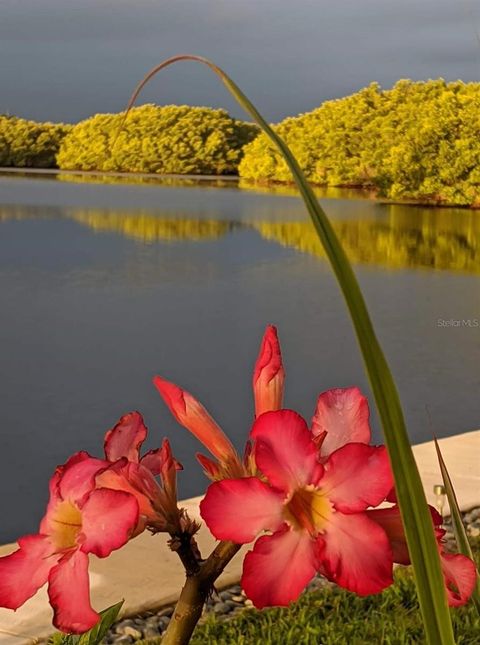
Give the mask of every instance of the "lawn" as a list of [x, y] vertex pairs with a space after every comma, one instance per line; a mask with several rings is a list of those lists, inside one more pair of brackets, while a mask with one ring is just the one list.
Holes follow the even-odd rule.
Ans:
[[[382, 594], [362, 598], [338, 588], [324, 588], [304, 595], [287, 609], [276, 608], [260, 611], [248, 608], [236, 617], [221, 621], [211, 614], [196, 630], [190, 645], [358, 645], [366, 643], [370, 645], [403, 645], [424, 642], [421, 617], [416, 599], [414, 584], [410, 568], [397, 568], [395, 584]], [[478, 645], [480, 641], [480, 619], [471, 601], [466, 607], [451, 609], [457, 645]], [[151, 645], [162, 642], [158, 640], [137, 641], [137, 645]], [[473, 543], [478, 561], [480, 554], [480, 538]]]

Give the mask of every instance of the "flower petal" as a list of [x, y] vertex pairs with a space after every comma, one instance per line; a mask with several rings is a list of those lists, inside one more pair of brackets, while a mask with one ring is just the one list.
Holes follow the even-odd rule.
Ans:
[[406, 565], [410, 565], [410, 559], [399, 508], [397, 505], [389, 508], [375, 509], [370, 509], [366, 511], [367, 516], [372, 520], [379, 524], [384, 530], [390, 542], [393, 554], [393, 561], [399, 564]]
[[324, 541], [320, 556], [322, 561], [322, 568], [328, 578], [337, 584], [360, 595], [366, 595], [380, 592], [393, 583], [392, 572], [393, 565], [391, 548], [385, 531], [364, 513], [346, 515], [340, 512], [332, 513], [324, 533], [321, 537]]
[[172, 502], [176, 504], [177, 496], [177, 471], [183, 470], [182, 465], [174, 458], [169, 441], [165, 438], [160, 449], [147, 453], [141, 460], [142, 472], [146, 469], [154, 476], [160, 475], [164, 491]]
[[47, 538], [41, 535], [29, 535], [19, 539], [18, 543], [20, 548], [11, 554], [0, 558], [0, 607], [16, 610], [31, 597], [47, 582], [49, 571], [58, 562], [58, 556], [53, 555], [53, 546]]
[[62, 472], [58, 487], [59, 494], [63, 500], [67, 499], [76, 502], [81, 502], [85, 495], [92, 491], [95, 487], [95, 477], [101, 470], [110, 466], [110, 462], [88, 456], [80, 461], [67, 462]]
[[257, 466], [268, 479], [272, 486], [287, 491], [291, 491], [315, 482], [323, 472], [323, 467], [317, 462], [317, 449], [304, 419], [298, 414], [291, 410], [281, 410], [266, 413], [257, 418], [253, 426], [250, 437], [255, 440], [254, 454]]
[[205, 496], [200, 505], [201, 516], [214, 536], [221, 540], [230, 540], [242, 544], [252, 541], [263, 530], [276, 531], [283, 522], [282, 513], [284, 495], [254, 477], [238, 479], [225, 479], [210, 485]]
[[297, 599], [308, 583], [316, 573], [317, 565], [315, 542], [307, 532], [291, 530], [286, 527], [271, 536], [260, 537], [256, 542], [253, 550], [247, 553], [244, 562], [241, 584], [247, 596], [258, 609], [269, 606], [285, 606]]
[[255, 365], [253, 377], [253, 388], [255, 404], [255, 413], [257, 417], [264, 412], [281, 409], [282, 405], [285, 376], [285, 372], [283, 366], [280, 345], [278, 340], [277, 331], [274, 326], [268, 325], [262, 340], [259, 354]]
[[148, 432], [143, 420], [142, 415], [138, 412], [131, 412], [121, 417], [117, 424], [105, 434], [104, 450], [105, 450], [106, 459], [113, 462], [125, 456], [130, 461], [139, 462], [139, 449], [146, 437]]
[[[136, 498], [138, 504], [140, 517], [153, 519], [156, 515], [152, 502], [160, 489], [152, 474], [148, 469], [144, 469], [141, 465], [122, 459], [110, 465], [110, 467], [100, 472], [96, 477], [96, 486], [100, 488], [105, 488], [128, 493]], [[136, 471], [142, 470], [144, 477], [139, 477]]]
[[174, 458], [168, 439], [164, 439], [161, 448], [149, 451], [140, 460], [141, 465], [149, 469], [154, 476], [159, 475], [163, 472], [172, 469], [179, 471], [183, 470], [183, 466]]
[[331, 454], [324, 465], [325, 472], [319, 483], [320, 488], [334, 504], [336, 509], [346, 513], [359, 512], [365, 510], [370, 506], [376, 506], [385, 500], [394, 483], [387, 452], [385, 446], [375, 447], [359, 443], [351, 443], [345, 445]]
[[[399, 506], [395, 505], [391, 507], [379, 509], [370, 509], [366, 511], [367, 516], [372, 520], [376, 522], [383, 528], [386, 533], [391, 545], [393, 553], [393, 561], [398, 564], [407, 565], [411, 564]], [[443, 521], [438, 511], [429, 505], [428, 507], [430, 512], [435, 529], [436, 536], [438, 542], [446, 531], [436, 528], [441, 525]]]
[[339, 388], [331, 389], [320, 394], [312, 421], [312, 434], [316, 436], [326, 433], [321, 446], [321, 456], [327, 456], [347, 443], [355, 442], [369, 444], [371, 436], [369, 422], [369, 411], [368, 402], [366, 398], [356, 386], [349, 388]]
[[237, 457], [235, 449], [227, 437], [201, 404], [190, 394], [176, 385], [156, 376], [154, 380], [154, 384], [176, 420], [188, 430], [216, 457], [221, 461]]
[[216, 481], [222, 478], [222, 469], [219, 463], [200, 453], [196, 453], [196, 458], [202, 467], [206, 476], [213, 481]]
[[46, 511], [40, 523], [39, 533], [44, 534], [49, 534], [51, 531], [51, 518], [54, 513], [57, 506], [62, 500], [59, 490], [59, 484], [61, 479], [61, 475], [63, 470], [63, 466], [58, 466], [55, 471], [49, 482], [49, 499]]
[[135, 497], [126, 492], [104, 488], [99, 488], [90, 495], [82, 508], [82, 529], [83, 539], [81, 550], [87, 553], [93, 553], [101, 558], [107, 557], [112, 551], [124, 545], [130, 538], [137, 524], [139, 515], [139, 507]]
[[81, 551], [75, 551], [66, 555], [62, 559], [50, 572], [48, 592], [51, 606], [54, 610], [53, 625], [62, 632], [80, 634], [89, 630], [100, 620], [100, 615], [91, 608], [89, 593], [88, 556]]
[[448, 604], [453, 607], [457, 607], [466, 604], [473, 592], [476, 582], [477, 573], [474, 563], [467, 557], [461, 554], [453, 554], [441, 553], [441, 561], [442, 571], [444, 575], [447, 593]]

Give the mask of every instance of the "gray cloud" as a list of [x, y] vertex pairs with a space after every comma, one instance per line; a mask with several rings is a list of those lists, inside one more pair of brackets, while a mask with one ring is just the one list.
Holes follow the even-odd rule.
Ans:
[[[401, 77], [477, 80], [480, 67], [480, 46], [475, 32], [480, 21], [480, 12], [470, 0], [340, 0], [145, 0], [0, 0], [0, 110], [38, 119], [75, 121], [96, 112], [121, 110], [137, 81], [150, 67], [165, 57], [180, 52], [192, 52], [208, 56], [224, 66], [271, 120], [310, 109], [323, 100], [353, 92], [375, 79], [387, 87]], [[238, 116], [242, 114], [218, 82], [206, 71], [185, 64], [167, 72], [147, 89], [141, 100], [224, 106]]]

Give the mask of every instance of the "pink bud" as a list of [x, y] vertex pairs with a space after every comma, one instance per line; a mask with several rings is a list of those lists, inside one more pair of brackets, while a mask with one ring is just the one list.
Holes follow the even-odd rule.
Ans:
[[221, 463], [231, 459], [238, 460], [234, 447], [220, 428], [200, 403], [190, 394], [176, 385], [157, 376], [154, 380], [154, 384], [176, 420], [194, 435]]
[[265, 412], [278, 410], [282, 408], [285, 374], [282, 362], [281, 351], [276, 328], [270, 324], [266, 329], [255, 366], [253, 378], [253, 388], [255, 404], [255, 413], [256, 417]]

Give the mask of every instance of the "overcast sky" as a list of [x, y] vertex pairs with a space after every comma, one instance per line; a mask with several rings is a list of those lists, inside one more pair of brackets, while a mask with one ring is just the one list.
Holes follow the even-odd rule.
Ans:
[[[174, 53], [194, 53], [207, 56], [225, 68], [271, 121], [312, 109], [326, 99], [352, 93], [375, 79], [387, 88], [400, 78], [426, 79], [435, 78], [478, 80], [480, 69], [480, 0], [0, 0], [0, 110], [28, 118], [73, 122], [97, 112], [120, 111], [136, 83], [150, 67]], [[185, 62], [157, 76], [139, 102], [149, 102], [223, 106], [237, 116], [242, 114], [209, 71]]]

